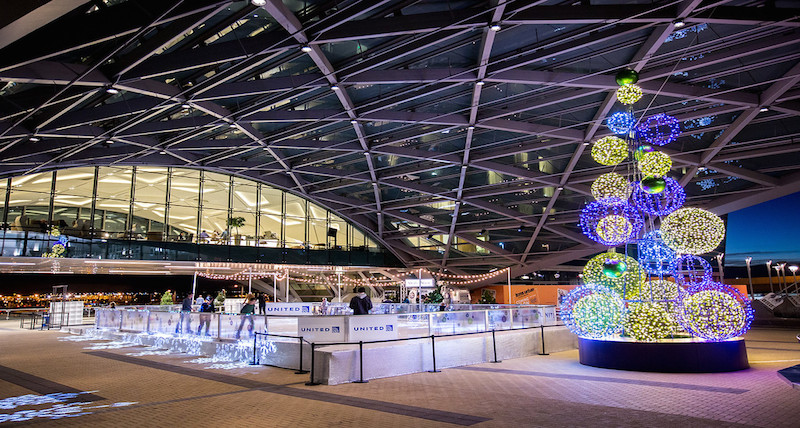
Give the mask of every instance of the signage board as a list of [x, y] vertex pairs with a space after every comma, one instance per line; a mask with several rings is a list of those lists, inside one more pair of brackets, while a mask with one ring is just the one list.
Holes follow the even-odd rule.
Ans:
[[367, 316], [352, 316], [348, 317], [348, 341], [352, 342], [397, 339], [398, 337], [398, 324], [396, 315], [369, 315]]
[[313, 303], [267, 303], [265, 309], [265, 315], [280, 315], [303, 316], [308, 316], [313, 315]]
[[556, 325], [556, 314], [555, 307], [546, 307], [541, 309], [544, 314], [543, 320], [543, 324], [547, 326]]
[[315, 317], [306, 317], [298, 318], [298, 336], [302, 336], [306, 340], [310, 342], [344, 342], [346, 337], [346, 333], [344, 317], [340, 316], [319, 316]]
[[421, 279], [423, 280], [415, 279], [405, 279], [405, 286], [408, 288], [435, 288], [434, 281], [431, 277], [427, 279]]

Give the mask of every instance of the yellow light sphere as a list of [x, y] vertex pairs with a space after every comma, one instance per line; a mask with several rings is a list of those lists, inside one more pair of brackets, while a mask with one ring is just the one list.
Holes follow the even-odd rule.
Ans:
[[631, 105], [635, 103], [640, 100], [643, 94], [642, 89], [636, 85], [632, 84], [628, 84], [620, 87], [616, 92], [616, 96], [618, 100], [623, 104], [627, 105]]
[[625, 333], [639, 341], [656, 341], [667, 336], [673, 332], [678, 325], [674, 317], [661, 305], [655, 303], [643, 302], [630, 303], [623, 319], [623, 324]]
[[612, 166], [616, 165], [628, 158], [628, 145], [623, 139], [612, 136], [597, 139], [594, 143], [591, 150], [591, 157], [597, 162], [603, 165]]
[[629, 237], [633, 230], [633, 226], [625, 217], [617, 215], [609, 215], [599, 220], [596, 229], [597, 235], [605, 241], [608, 242], [615, 242], [624, 241]]
[[626, 178], [619, 174], [613, 172], [601, 175], [592, 183], [591, 188], [592, 195], [597, 200], [606, 204], [618, 204], [627, 201], [630, 195], [632, 188], [631, 184]]
[[723, 241], [725, 234], [724, 223], [720, 217], [708, 211], [697, 208], [681, 208], [668, 215], [661, 223], [660, 231], [665, 244], [680, 254], [702, 254], [714, 250]]
[[[615, 252], [606, 252], [598, 255], [589, 260], [585, 266], [583, 272], [583, 279], [586, 284], [602, 285], [617, 293], [625, 299], [629, 299], [638, 295], [641, 283], [646, 279], [646, 274], [635, 259]], [[619, 261], [624, 262], [627, 268], [622, 274], [616, 277], [610, 277], [603, 273], [604, 264], [608, 261]]]
[[654, 151], [643, 154], [639, 162], [639, 169], [643, 176], [663, 177], [668, 173], [672, 166], [672, 162], [669, 156], [662, 152]]

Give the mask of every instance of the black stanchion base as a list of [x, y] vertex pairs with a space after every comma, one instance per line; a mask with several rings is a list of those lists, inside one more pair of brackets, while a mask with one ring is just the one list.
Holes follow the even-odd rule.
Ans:
[[252, 362], [251, 362], [248, 364], [252, 366], [256, 366], [260, 365], [260, 363]]
[[490, 363], [500, 363], [503, 361], [501, 360], [498, 360], [494, 361], [490, 361]]
[[442, 371], [440, 370], [431, 370], [427, 372], [431, 373], [439, 373]]
[[316, 382], [312, 382], [310, 381], [305, 383], [306, 386], [313, 386], [320, 385], [320, 383]]
[[356, 381], [353, 381], [353, 383], [369, 383], [369, 381], [367, 380], [360, 380]]
[[648, 343], [642, 342], [585, 339], [579, 337], [579, 358], [581, 364], [597, 367], [635, 371], [681, 373], [705, 373], [739, 371], [749, 368], [744, 339], [716, 342], [699, 342], [669, 341]]
[[551, 354], [547, 353], [540, 353], [536, 355], [543, 356], [548, 356]]
[[310, 371], [302, 370], [298, 370], [293, 373], [298, 374], [308, 374], [309, 372]]

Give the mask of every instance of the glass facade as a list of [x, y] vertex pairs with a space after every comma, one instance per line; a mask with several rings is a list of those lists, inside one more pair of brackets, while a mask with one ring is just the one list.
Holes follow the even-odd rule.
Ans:
[[5, 231], [48, 233], [56, 227], [60, 234], [78, 238], [111, 240], [177, 242], [214, 245], [323, 250], [357, 250], [378, 249], [377, 244], [362, 232], [330, 211], [302, 198], [254, 181], [211, 172], [177, 168], [151, 167], [115, 167], [82, 167], [10, 178], [0, 180], [0, 212]]

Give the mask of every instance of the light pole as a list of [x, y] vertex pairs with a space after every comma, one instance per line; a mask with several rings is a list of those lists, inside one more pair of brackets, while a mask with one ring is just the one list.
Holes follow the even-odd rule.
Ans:
[[725, 253], [720, 253], [715, 257], [717, 261], [719, 270], [720, 279], [719, 283], [724, 283], [723, 261], [724, 254]]
[[772, 260], [768, 260], [770, 261], [766, 262], [768, 277], [769, 277], [770, 291], [772, 293], [774, 293], [773, 283], [772, 281], [771, 272], [771, 268]]
[[776, 265], [772, 268], [776, 270], [776, 274], [778, 279], [778, 283], [779, 291], [779, 293], [782, 289], [780, 274], [780, 266], [778, 265]]
[[750, 291], [750, 297], [752, 301], [754, 298], [753, 286], [752, 281], [751, 270], [751, 266], [750, 264], [753, 258], [748, 256], [745, 260], [746, 262], [747, 271], [748, 275], [748, 280]]
[[786, 295], [787, 293], [788, 295], [788, 289], [787, 291], [788, 285], [785, 273], [785, 269], [786, 263], [782, 263], [779, 265], [781, 273], [783, 277], [783, 286], [782, 290], [784, 290]]
[[798, 290], [798, 286], [796, 273], [798, 269], [798, 266], [796, 265], [791, 265], [793, 266], [789, 266], [789, 270], [791, 271], [793, 275], [793, 279], [795, 288], [795, 294], [797, 294]]

